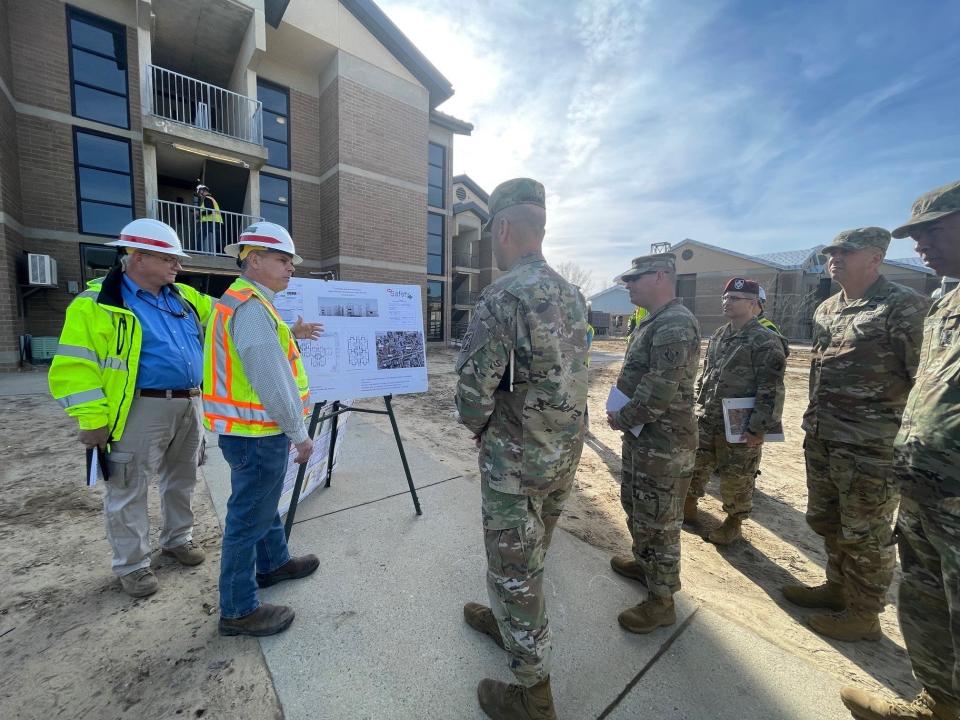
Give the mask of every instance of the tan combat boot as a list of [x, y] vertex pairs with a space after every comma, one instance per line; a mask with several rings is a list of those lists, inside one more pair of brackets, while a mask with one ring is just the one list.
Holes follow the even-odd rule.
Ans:
[[850, 686], [842, 688], [840, 694], [843, 702], [856, 720], [953, 720], [958, 717], [958, 708], [952, 708], [942, 703], [938, 703], [926, 690], [921, 690], [920, 694], [911, 702], [899, 699], [891, 701], [866, 692], [860, 688]]
[[823, 585], [811, 587], [800, 585], [788, 585], [781, 588], [782, 593], [787, 600], [796, 605], [808, 608], [824, 608], [833, 610], [838, 612], [846, 609], [847, 605], [842, 585], [828, 580]]
[[483, 679], [478, 686], [478, 700], [483, 711], [494, 720], [556, 720], [557, 717], [553, 701], [549, 676], [533, 687], [504, 683], [490, 679]]
[[469, 602], [464, 605], [463, 610], [464, 618], [468, 625], [475, 630], [489, 636], [501, 649], [505, 649], [504, 643], [502, 637], [498, 624], [490, 608], [481, 604], [472, 602]]
[[808, 619], [808, 624], [818, 633], [834, 639], [849, 642], [854, 642], [862, 640], [877, 641], [882, 638], [882, 632], [880, 626], [878, 613], [854, 608], [850, 608], [836, 613], [825, 613], [811, 615]]
[[699, 518], [698, 509], [698, 498], [690, 495], [686, 495], [683, 507], [683, 522], [688, 523], [696, 524]]
[[676, 623], [675, 605], [672, 597], [662, 598], [651, 594], [645, 602], [622, 612], [618, 617], [619, 624], [627, 631], [638, 634], [647, 634], [659, 627], [666, 627]]
[[707, 539], [712, 543], [719, 545], [728, 545], [742, 538], [741, 530], [742, 516], [730, 516], [728, 515], [721, 526], [710, 532]]
[[625, 577], [638, 581], [646, 587], [646, 577], [644, 572], [632, 556], [614, 556], [610, 562], [611, 568], [617, 573]]

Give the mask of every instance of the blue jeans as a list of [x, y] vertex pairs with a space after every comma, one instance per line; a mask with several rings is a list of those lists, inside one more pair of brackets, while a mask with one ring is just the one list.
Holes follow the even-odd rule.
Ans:
[[268, 573], [284, 565], [290, 559], [283, 526], [277, 509], [288, 462], [290, 442], [285, 434], [257, 438], [219, 435], [219, 446], [231, 469], [231, 495], [228, 502], [222, 545], [219, 587], [221, 618], [234, 619], [250, 614], [259, 607], [255, 573]]

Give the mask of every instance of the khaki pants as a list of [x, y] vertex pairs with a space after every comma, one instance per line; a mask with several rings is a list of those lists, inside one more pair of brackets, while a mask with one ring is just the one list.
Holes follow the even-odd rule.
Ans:
[[112, 443], [108, 461], [109, 479], [105, 484], [104, 508], [107, 537], [113, 551], [112, 568], [119, 577], [150, 565], [149, 525], [147, 494], [149, 482], [157, 475], [161, 502], [162, 528], [160, 544], [163, 549], [177, 547], [192, 539], [193, 516], [191, 501], [197, 478], [197, 465], [202, 429], [202, 405], [199, 397], [183, 398], [163, 398], [135, 397], [132, 403], [122, 438]]

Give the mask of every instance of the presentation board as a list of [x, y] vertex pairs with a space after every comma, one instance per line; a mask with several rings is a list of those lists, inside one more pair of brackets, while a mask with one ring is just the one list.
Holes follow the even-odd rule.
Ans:
[[321, 322], [326, 328], [318, 340], [299, 340], [302, 357], [309, 378], [311, 402], [347, 398], [361, 398], [423, 392], [427, 391], [427, 374], [420, 286], [329, 281], [293, 277], [286, 291], [276, 294], [274, 304], [283, 320], [292, 325], [300, 315], [307, 322]]
[[[326, 480], [331, 436], [332, 421], [328, 418], [317, 431], [314, 440], [314, 448], [307, 465], [300, 496], [301, 501], [309, 495]], [[300, 467], [294, 462], [297, 452], [292, 446], [289, 453], [289, 460], [281, 496], [278, 505], [278, 510], [281, 515], [285, 514], [289, 509], [297, 475]], [[337, 430], [338, 440], [334, 450], [334, 467], [335, 469], [341, 452], [348, 422], [348, 415], [340, 415]]]

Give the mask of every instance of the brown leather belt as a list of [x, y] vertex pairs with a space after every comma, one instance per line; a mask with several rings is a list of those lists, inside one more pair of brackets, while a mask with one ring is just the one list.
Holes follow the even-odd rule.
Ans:
[[141, 397], [164, 398], [186, 398], [199, 396], [201, 393], [199, 388], [190, 388], [188, 389], [169, 390], [155, 389], [138, 389], [135, 394]]

